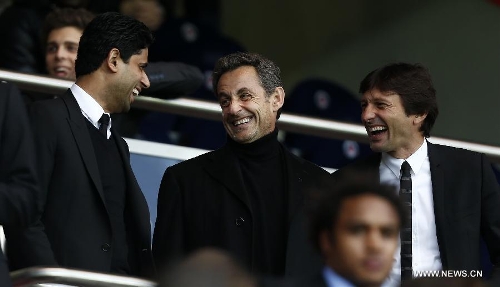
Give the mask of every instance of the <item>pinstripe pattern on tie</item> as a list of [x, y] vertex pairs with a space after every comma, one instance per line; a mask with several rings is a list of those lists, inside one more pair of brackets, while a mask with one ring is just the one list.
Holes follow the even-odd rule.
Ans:
[[411, 279], [413, 274], [412, 269], [412, 185], [411, 174], [410, 172], [411, 168], [407, 161], [404, 161], [401, 167], [400, 188], [399, 195], [405, 207], [408, 218], [400, 233], [401, 247], [401, 279], [404, 280]]

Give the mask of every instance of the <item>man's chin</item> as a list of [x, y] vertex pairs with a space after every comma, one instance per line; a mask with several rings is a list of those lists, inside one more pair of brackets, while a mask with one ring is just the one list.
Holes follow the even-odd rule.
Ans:
[[356, 282], [352, 282], [357, 286], [362, 287], [377, 287], [381, 286], [384, 282], [387, 276], [382, 278], [381, 276], [377, 275], [369, 275], [365, 276], [361, 276], [357, 278]]
[[131, 107], [130, 105], [126, 105], [122, 107], [119, 111], [115, 112], [116, 113], [126, 113], [130, 111]]
[[384, 152], [385, 150], [383, 146], [377, 143], [375, 143], [371, 142], [370, 145], [371, 150], [374, 152]]

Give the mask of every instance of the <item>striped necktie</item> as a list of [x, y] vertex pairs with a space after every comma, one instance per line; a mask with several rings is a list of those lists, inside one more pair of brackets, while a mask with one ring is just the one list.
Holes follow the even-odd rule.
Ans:
[[411, 279], [413, 275], [412, 272], [412, 185], [411, 174], [410, 172], [411, 168], [407, 161], [404, 161], [401, 166], [400, 190], [399, 193], [401, 199], [405, 207], [408, 218], [400, 233], [401, 247], [401, 281]]

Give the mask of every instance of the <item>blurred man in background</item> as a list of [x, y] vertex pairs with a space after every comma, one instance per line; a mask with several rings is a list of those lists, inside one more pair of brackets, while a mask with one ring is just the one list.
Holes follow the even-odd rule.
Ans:
[[59, 78], [76, 81], [75, 68], [75, 64], [80, 38], [85, 28], [94, 17], [93, 13], [88, 11], [83, 8], [61, 8], [53, 11], [48, 14], [45, 20], [42, 32], [42, 40], [45, 45], [45, 55], [46, 69], [49, 75]]

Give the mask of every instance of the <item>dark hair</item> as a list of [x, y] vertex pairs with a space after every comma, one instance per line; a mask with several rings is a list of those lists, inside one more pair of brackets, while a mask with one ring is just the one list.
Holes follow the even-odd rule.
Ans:
[[400, 96], [406, 115], [418, 115], [428, 113], [420, 129], [425, 137], [429, 137], [432, 128], [438, 116], [438, 107], [436, 97], [436, 91], [433, 85], [431, 77], [427, 68], [419, 64], [397, 63], [384, 66], [369, 73], [362, 81], [360, 85], [359, 92], [363, 94], [368, 91], [376, 89], [383, 93], [390, 92], [394, 92]]
[[48, 36], [53, 30], [68, 27], [73, 27], [79, 29], [83, 31], [95, 16], [93, 13], [83, 8], [56, 8], [47, 15], [44, 21], [42, 29], [42, 45], [45, 49], [46, 43], [47, 45]]
[[[221, 76], [225, 73], [236, 69], [243, 66], [251, 66], [255, 68], [259, 77], [261, 85], [264, 89], [268, 97], [274, 92], [277, 87], [282, 87], [282, 82], [280, 74], [280, 68], [275, 63], [259, 54], [255, 53], [237, 52], [222, 57], [216, 62], [212, 76], [212, 83], [215, 94], [217, 94], [217, 86]], [[277, 113], [277, 120], [281, 113], [281, 107]]]
[[407, 219], [405, 210], [403, 204], [398, 196], [394, 186], [381, 184], [375, 181], [369, 181], [364, 173], [353, 172], [351, 173], [346, 173], [342, 180], [335, 181], [332, 179], [324, 181], [314, 190], [310, 192], [308, 200], [307, 208], [306, 208], [309, 220], [309, 237], [315, 247], [320, 252], [319, 241], [320, 233], [326, 230], [333, 231], [338, 220], [340, 211], [345, 200], [361, 195], [375, 195], [387, 201], [394, 209], [398, 215], [400, 224], [399, 227], [403, 226]]
[[75, 67], [76, 77], [89, 74], [97, 70], [106, 58], [110, 50], [114, 48], [119, 49], [121, 59], [127, 64], [132, 55], [140, 53], [142, 49], [148, 48], [154, 40], [151, 31], [141, 22], [131, 17], [115, 12], [107, 12], [97, 16], [88, 24], [83, 33], [80, 40]]

